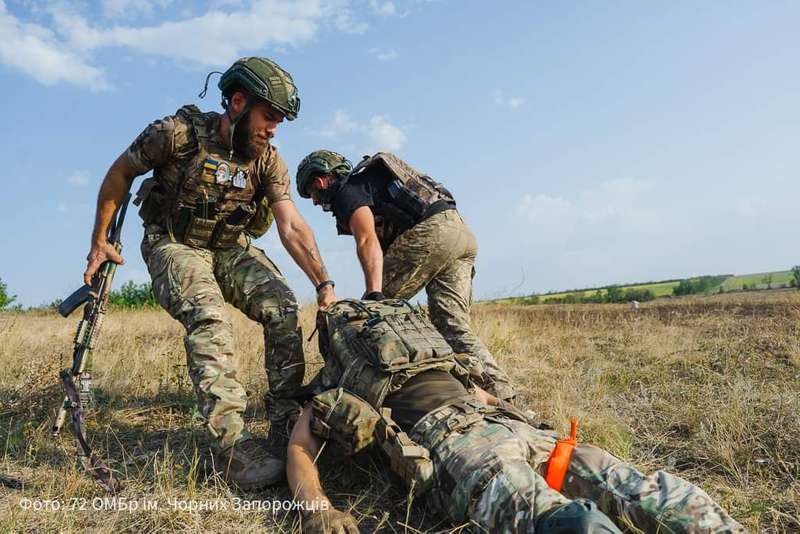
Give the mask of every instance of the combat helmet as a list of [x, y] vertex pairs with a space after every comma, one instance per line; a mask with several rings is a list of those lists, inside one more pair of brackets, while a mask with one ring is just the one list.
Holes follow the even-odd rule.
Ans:
[[300, 105], [300, 100], [297, 89], [290, 74], [270, 59], [259, 57], [245, 57], [238, 60], [221, 75], [218, 86], [223, 95], [223, 107], [227, 108], [226, 92], [233, 86], [239, 85], [253, 97], [264, 101], [285, 115], [288, 120], [293, 120], [298, 116]]
[[297, 170], [296, 181], [298, 193], [302, 198], [310, 198], [307, 188], [313, 178], [319, 175], [331, 175], [337, 178], [345, 176], [351, 172], [353, 167], [350, 161], [340, 154], [329, 150], [317, 150], [307, 155], [299, 164]]

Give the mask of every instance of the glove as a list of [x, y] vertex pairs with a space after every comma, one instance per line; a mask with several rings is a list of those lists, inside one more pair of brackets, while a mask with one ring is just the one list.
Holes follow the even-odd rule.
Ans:
[[386, 299], [385, 295], [381, 292], [379, 291], [372, 291], [374, 292], [366, 293], [362, 296], [362, 300], [380, 301]]
[[331, 508], [312, 513], [304, 518], [302, 526], [302, 530], [304, 534], [359, 534], [359, 530], [355, 520], [351, 514]]

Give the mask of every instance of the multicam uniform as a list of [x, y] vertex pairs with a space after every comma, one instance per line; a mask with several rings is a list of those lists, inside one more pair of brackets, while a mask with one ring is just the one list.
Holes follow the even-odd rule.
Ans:
[[[336, 218], [338, 234], [352, 235], [348, 221], [357, 207], [369, 206], [375, 218], [376, 232], [383, 251], [383, 292], [388, 298], [410, 299], [425, 287], [431, 320], [478, 382], [486, 389], [503, 399], [510, 399], [514, 394], [509, 378], [483, 343], [474, 332], [471, 325], [472, 283], [475, 273], [474, 265], [478, 248], [475, 236], [458, 211], [452, 194], [441, 185], [390, 153], [378, 153], [357, 165], [341, 185], [334, 186], [331, 207]], [[342, 157], [329, 151], [319, 151], [337, 156]]]
[[[322, 314], [320, 346], [327, 363], [317, 381], [320, 388], [339, 386], [316, 395], [312, 401], [312, 432], [355, 451], [369, 444], [371, 435], [390, 456], [393, 470], [425, 492], [428, 502], [456, 524], [472, 523], [487, 532], [533, 532], [545, 513], [576, 498], [589, 498], [620, 524], [631, 524], [647, 532], [745, 532], [741, 527], [699, 487], [660, 470], [647, 476], [604, 450], [584, 443], [576, 446], [560, 494], [549, 487], [542, 475], [557, 438], [554, 431], [535, 429], [516, 413], [478, 403], [456, 378], [458, 367], [442, 340], [421, 316], [402, 311], [402, 305], [388, 301], [376, 303], [342, 301]], [[398, 438], [387, 444], [379, 413], [395, 427]]]
[[300, 333], [297, 322], [297, 302], [284, 277], [264, 252], [251, 244], [249, 236], [263, 235], [271, 220], [270, 204], [290, 199], [288, 170], [276, 149], [270, 145], [255, 161], [245, 161], [231, 155], [217, 132], [220, 114], [203, 113], [193, 106], [184, 106], [174, 115], [152, 123], [142, 132], [125, 153], [138, 175], [154, 169], [154, 177], [143, 182], [137, 198], [146, 231], [141, 250], [153, 281], [153, 291], [160, 305], [186, 328], [185, 343], [189, 372], [209, 429], [223, 449], [247, 435], [242, 418], [246, 403], [246, 392], [237, 378], [233, 361], [233, 331], [224, 309], [226, 300], [264, 327], [266, 356], [265, 360], [271, 399], [269, 416], [274, 428], [280, 427], [299, 408], [296, 402], [279, 398], [300, 385], [305, 372]]

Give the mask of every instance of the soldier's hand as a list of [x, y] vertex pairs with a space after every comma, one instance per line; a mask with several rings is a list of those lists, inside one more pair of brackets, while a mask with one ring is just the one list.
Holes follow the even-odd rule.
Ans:
[[331, 508], [326, 510], [317, 511], [304, 517], [302, 528], [303, 534], [359, 534], [359, 530], [356, 522], [351, 514]]
[[317, 294], [317, 301], [319, 309], [325, 309], [329, 306], [336, 302], [337, 298], [333, 286], [327, 285], [320, 290]]
[[124, 264], [124, 260], [111, 244], [106, 241], [93, 244], [87, 258], [87, 267], [84, 273], [84, 281], [86, 285], [91, 285], [91, 281], [93, 276], [104, 262], [109, 260], [117, 264]]

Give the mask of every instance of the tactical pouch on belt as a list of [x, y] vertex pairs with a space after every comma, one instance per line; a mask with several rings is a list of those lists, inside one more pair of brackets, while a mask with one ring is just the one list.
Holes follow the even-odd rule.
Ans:
[[377, 411], [364, 400], [342, 389], [342, 388], [328, 390], [315, 396], [311, 401], [312, 411], [311, 429], [314, 434], [323, 438], [331, 440], [342, 449], [345, 454], [351, 455], [359, 452], [372, 444], [374, 440], [375, 429], [380, 417]]
[[392, 471], [401, 477], [409, 488], [413, 487], [417, 495], [423, 494], [432, 486], [434, 470], [429, 451], [409, 438], [391, 418], [391, 410], [383, 407], [381, 416], [376, 427], [376, 436], [382, 449], [389, 459]]

